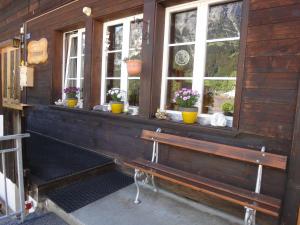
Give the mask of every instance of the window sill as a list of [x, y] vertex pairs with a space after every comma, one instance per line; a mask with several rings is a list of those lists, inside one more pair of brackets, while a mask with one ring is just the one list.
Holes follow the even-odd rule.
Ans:
[[32, 106], [31, 105], [20, 103], [15, 103], [3, 102], [3, 107], [6, 108], [12, 109], [20, 111], [23, 111], [24, 109], [24, 108], [28, 107]]
[[98, 117], [100, 116], [104, 118], [111, 118], [115, 120], [126, 121], [130, 121], [134, 123], [138, 123], [147, 126], [153, 126], [160, 127], [167, 130], [170, 129], [188, 133], [189, 132], [196, 132], [208, 134], [213, 135], [220, 135], [224, 136], [233, 137], [237, 136], [239, 133], [235, 128], [221, 127], [205, 126], [198, 124], [187, 125], [180, 122], [176, 122], [169, 120], [150, 119], [139, 116], [134, 116], [127, 114], [114, 114], [110, 112], [106, 112], [100, 111], [90, 110], [75, 108], [70, 108], [62, 106], [50, 105], [49, 106], [50, 109], [68, 112], [73, 113], [78, 113], [91, 116]]
[[[211, 126], [211, 122], [213, 115], [211, 114], [201, 114], [199, 115], [198, 116], [197, 123], [202, 126], [209, 127], [214, 127], [212, 126]], [[166, 112], [171, 121], [178, 123], [182, 123], [182, 113], [179, 111], [170, 110], [166, 110]], [[233, 117], [231, 116], [225, 116], [226, 120], [226, 126], [222, 128], [232, 128], [233, 124]], [[223, 127], [215, 127], [218, 128], [218, 129]]]

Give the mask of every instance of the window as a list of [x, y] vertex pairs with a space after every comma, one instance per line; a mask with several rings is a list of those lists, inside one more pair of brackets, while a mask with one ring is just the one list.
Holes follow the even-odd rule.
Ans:
[[19, 49], [10, 47], [8, 47], [1, 50], [1, 63], [2, 85], [2, 90], [3, 98], [4, 102], [9, 103], [19, 103], [20, 101], [20, 93], [19, 78], [19, 74], [20, 56]]
[[102, 60], [101, 102], [101, 104], [107, 104], [110, 100], [106, 95], [107, 91], [112, 88], [119, 88], [123, 91], [126, 91], [125, 101], [129, 103], [130, 106], [139, 106], [139, 96], [140, 76], [129, 76], [127, 70], [126, 64], [124, 61], [125, 58], [135, 55], [141, 55], [142, 39], [142, 15], [137, 15], [117, 20], [104, 23], [104, 30]]
[[[84, 70], [84, 61], [85, 41], [85, 28], [74, 31], [64, 33], [64, 41], [63, 64], [63, 89], [70, 87], [76, 87], [80, 88], [79, 99], [83, 99], [83, 92]], [[63, 98], [65, 97], [63, 93]]]
[[227, 3], [219, 0], [209, 0], [205, 1], [199, 1], [173, 7], [167, 8], [166, 13], [166, 21], [164, 47], [163, 72], [161, 99], [161, 109], [176, 110], [176, 106], [172, 101], [174, 92], [182, 88], [191, 88], [198, 91], [201, 95], [199, 103], [199, 113], [210, 114], [217, 112], [222, 112], [222, 104], [226, 102], [234, 103], [237, 69], [239, 50], [240, 30], [242, 7], [242, 1], [231, 1]]

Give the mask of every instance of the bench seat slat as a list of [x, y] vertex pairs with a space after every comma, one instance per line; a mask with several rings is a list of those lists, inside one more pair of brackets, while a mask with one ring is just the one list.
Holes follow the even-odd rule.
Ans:
[[193, 175], [189, 173], [179, 170], [175, 169], [159, 164], [155, 164], [149, 161], [141, 160], [131, 162], [125, 162], [125, 166], [126, 165], [132, 168], [137, 168], [145, 172], [160, 178], [166, 180], [188, 187], [194, 190], [209, 194], [227, 201], [243, 206], [247, 206], [269, 215], [276, 217], [280, 216], [279, 215], [279, 211], [281, 203], [279, 199], [274, 198], [260, 194], [257, 194], [250, 191], [219, 182], [213, 181], [207, 178], [202, 177], [197, 175]]
[[156, 141], [163, 144], [195, 151], [199, 152], [218, 156], [249, 163], [259, 165], [259, 164], [273, 168], [284, 170], [286, 170], [287, 158], [288, 157], [280, 155], [269, 153], [264, 153], [257, 151], [249, 149], [231, 146], [204, 141], [168, 134], [162, 133], [152, 132], [154, 131], [143, 130], [142, 133], [141, 138], [145, 140]]

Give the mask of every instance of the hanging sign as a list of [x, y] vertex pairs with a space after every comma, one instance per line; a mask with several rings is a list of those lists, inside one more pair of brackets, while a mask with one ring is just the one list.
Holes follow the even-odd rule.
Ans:
[[37, 64], [44, 63], [46, 62], [48, 58], [48, 54], [47, 50], [48, 46], [48, 42], [46, 38], [43, 38], [38, 41], [30, 41], [28, 45], [28, 57], [27, 59], [29, 64]]

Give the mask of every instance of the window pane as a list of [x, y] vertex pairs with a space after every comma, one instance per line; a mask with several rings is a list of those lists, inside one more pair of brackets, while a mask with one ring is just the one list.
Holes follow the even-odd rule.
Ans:
[[123, 33], [123, 26], [121, 23], [120, 25], [110, 26], [108, 28], [108, 35], [108, 50], [118, 50], [122, 49]]
[[227, 81], [205, 80], [204, 85], [203, 104], [203, 108], [202, 113], [209, 113], [211, 114], [217, 112], [222, 112], [222, 107], [223, 103], [228, 102], [234, 103], [235, 91], [236, 81]]
[[67, 86], [65, 87], [77, 87], [77, 81], [75, 80], [67, 80]]
[[15, 52], [16, 56], [15, 69], [15, 77], [14, 81], [15, 85], [13, 86], [15, 86], [14, 93], [14, 98], [19, 100], [20, 98], [20, 71], [19, 67], [20, 63], [20, 54], [18, 49], [16, 49]]
[[8, 91], [7, 86], [8, 88], [7, 84], [8, 86], [7, 78], [8, 74], [6, 73], [8, 72], [7, 69], [7, 65], [8, 61], [7, 57], [7, 53], [5, 52], [3, 55], [3, 69], [4, 85], [4, 96], [6, 99], [8, 95]]
[[119, 78], [118, 80], [107, 79], [106, 82], [106, 89], [104, 93], [105, 93], [106, 99], [107, 104], [111, 99], [111, 97], [106, 95], [107, 91], [113, 88], [120, 88], [120, 82]]
[[177, 108], [173, 102], [174, 95], [175, 91], [177, 91], [183, 88], [187, 88], [191, 89], [192, 87], [192, 80], [169, 80], [167, 84], [167, 94], [166, 109], [169, 109], [176, 110]]
[[80, 98], [83, 99], [83, 89], [84, 85], [83, 87], [84, 83], [84, 79], [80, 79], [80, 87], [79, 85], [80, 91]]
[[120, 77], [121, 73], [122, 55], [122, 53], [120, 52], [116, 53], [108, 53], [107, 60], [107, 77]]
[[239, 37], [240, 35], [240, 27], [242, 15], [242, 1], [237, 1], [239, 2], [234, 2], [215, 6], [211, 6], [209, 10], [208, 29], [208, 39], [226, 38], [233, 37]]
[[74, 59], [70, 59], [69, 64], [68, 78], [76, 78], [77, 76], [77, 60], [75, 57]]
[[176, 46], [170, 47], [169, 66], [169, 76], [172, 77], [190, 77], [193, 75], [194, 57], [194, 45], [188, 45], [184, 46]]
[[84, 56], [82, 56], [81, 59], [81, 78], [84, 78]]
[[130, 106], [138, 106], [139, 104], [139, 92], [140, 80], [128, 80], [128, 102]]
[[85, 54], [85, 33], [86, 32], [82, 33], [82, 54]]
[[207, 47], [206, 66], [206, 77], [236, 77], [237, 73], [237, 68], [239, 52], [239, 41], [228, 41], [226, 42], [220, 42], [208, 43]]
[[15, 53], [14, 51], [10, 51], [10, 79], [9, 77], [10, 81], [10, 88], [9, 92], [10, 98], [14, 98], [14, 90], [15, 86], [14, 88], [15, 71]]
[[79, 38], [75, 37], [71, 39], [71, 43], [70, 56], [72, 57], [76, 57], [77, 55], [77, 47], [78, 39]]
[[196, 30], [197, 12], [197, 11], [198, 10], [194, 9], [192, 10], [176, 13], [171, 14], [171, 28], [170, 39], [170, 43], [177, 43], [190, 42], [195, 41]]
[[142, 44], [142, 34], [143, 24], [142, 20], [136, 20], [132, 22], [131, 21], [130, 30], [130, 42], [129, 47], [132, 48], [141, 48]]

